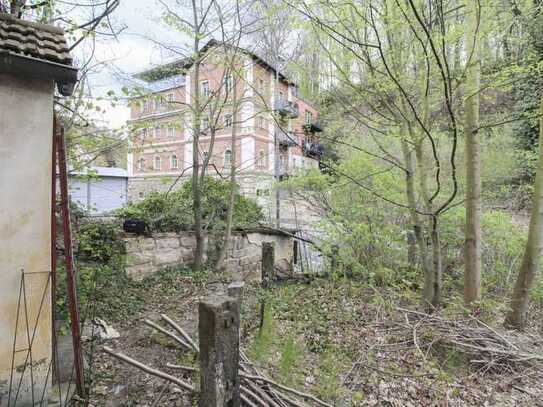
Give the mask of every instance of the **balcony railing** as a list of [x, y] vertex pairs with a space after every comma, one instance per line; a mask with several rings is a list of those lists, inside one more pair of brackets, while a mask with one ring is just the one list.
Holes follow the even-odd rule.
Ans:
[[297, 145], [297, 139], [296, 135], [292, 132], [285, 132], [279, 131], [277, 138], [278, 142], [281, 146], [288, 147], [286, 148], [291, 147]]
[[281, 116], [293, 119], [297, 118], [299, 115], [299, 109], [297, 104], [289, 101], [279, 100], [277, 100], [275, 109], [277, 113], [279, 113]]
[[311, 133], [315, 133], [324, 131], [321, 123], [317, 121], [316, 121], [314, 122], [313, 122], [306, 124], [303, 126], [305, 131]]
[[318, 160], [324, 155], [325, 150], [324, 145], [323, 145], [319, 143], [308, 142], [306, 141], [303, 146], [303, 153], [308, 157], [314, 158]]

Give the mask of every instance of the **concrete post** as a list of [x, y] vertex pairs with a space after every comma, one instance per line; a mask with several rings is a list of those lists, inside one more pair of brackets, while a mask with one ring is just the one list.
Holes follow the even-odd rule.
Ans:
[[269, 288], [275, 279], [275, 255], [274, 257], [275, 249], [275, 242], [263, 242], [262, 247], [262, 288]]
[[238, 374], [239, 362], [239, 306], [238, 299], [227, 296], [225, 297], [211, 297], [199, 303], [199, 331], [200, 353], [200, 407], [240, 407], [240, 383]]
[[245, 284], [244, 282], [233, 282], [228, 285], [227, 289], [228, 295], [229, 296], [236, 299], [241, 303], [243, 295], [243, 292]]

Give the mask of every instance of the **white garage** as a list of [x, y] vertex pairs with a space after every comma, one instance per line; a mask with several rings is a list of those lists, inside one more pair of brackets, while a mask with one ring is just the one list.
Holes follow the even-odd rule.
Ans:
[[116, 209], [121, 208], [126, 205], [127, 199], [127, 189], [128, 175], [126, 170], [120, 168], [98, 167], [92, 167], [80, 172], [70, 172], [69, 177], [69, 191], [71, 200], [77, 203], [91, 215], [104, 215]]

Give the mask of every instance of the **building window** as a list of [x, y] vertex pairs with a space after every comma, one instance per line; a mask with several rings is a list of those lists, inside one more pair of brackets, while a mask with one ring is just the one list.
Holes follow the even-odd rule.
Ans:
[[178, 167], [178, 159], [176, 155], [174, 153], [171, 157], [171, 169], [177, 169]]
[[281, 91], [279, 91], [279, 98], [278, 98], [281, 105], [283, 104], [284, 98], [284, 93]]
[[258, 159], [259, 159], [258, 163], [260, 167], [265, 167], [265, 154], [263, 150], [260, 150], [259, 153]]
[[159, 138], [161, 135], [161, 127], [157, 126], [155, 128], [155, 137]]
[[145, 160], [144, 158], [140, 158], [138, 161], [138, 171], [144, 171], [145, 169]]
[[146, 128], [145, 127], [142, 131], [142, 135], [143, 139], [146, 139], [148, 135], [148, 129]]
[[205, 130], [209, 129], [209, 117], [204, 117], [202, 120], [202, 126], [203, 130]]
[[264, 121], [263, 117], [259, 116], [257, 116], [256, 119], [256, 124], [257, 128], [264, 128]]
[[208, 97], [210, 94], [210, 92], [209, 81], [203, 81], [201, 84], [201, 90], [202, 94], [204, 97]]
[[168, 130], [169, 136], [172, 140], [175, 136], [175, 131], [174, 127], [169, 127]]
[[313, 120], [313, 115], [311, 111], [307, 111], [306, 109], [305, 116], [305, 121], [307, 125], [312, 124]]
[[149, 103], [147, 99], [144, 99], [143, 102], [143, 110], [144, 112], [148, 111], [149, 107]]
[[262, 78], [258, 78], [257, 83], [257, 90], [261, 95], [264, 91], [264, 82]]
[[226, 149], [224, 153], [224, 168], [228, 168], [231, 166], [232, 162], [232, 152], [230, 149]]
[[139, 199], [143, 199], [144, 198], [144, 194], [141, 190], [138, 195], [139, 197]]
[[169, 93], [167, 97], [168, 103], [173, 103], [174, 101], [174, 95], [173, 93]]
[[230, 127], [232, 126], [233, 122], [232, 118], [232, 114], [227, 114], [225, 115], [224, 124], [225, 128]]
[[225, 92], [228, 93], [232, 92], [234, 87], [234, 79], [232, 75], [227, 75], [224, 80]]
[[160, 170], [161, 168], [161, 160], [160, 156], [155, 156], [154, 161], [154, 169], [156, 170]]

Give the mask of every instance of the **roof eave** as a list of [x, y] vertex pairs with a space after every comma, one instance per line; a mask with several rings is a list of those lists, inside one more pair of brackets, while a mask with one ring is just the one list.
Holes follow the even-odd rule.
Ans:
[[56, 82], [59, 92], [64, 96], [71, 96], [77, 81], [78, 69], [71, 66], [19, 54], [4, 50], [0, 50], [0, 72], [7, 73], [18, 76], [41, 79], [48, 79]]

